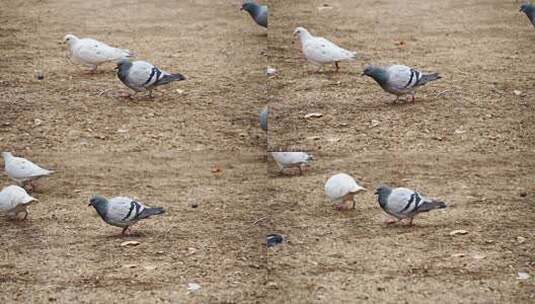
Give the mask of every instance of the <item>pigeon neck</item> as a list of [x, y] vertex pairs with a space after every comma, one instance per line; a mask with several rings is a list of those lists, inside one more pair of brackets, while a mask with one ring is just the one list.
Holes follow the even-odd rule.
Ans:
[[93, 206], [99, 215], [102, 219], [106, 220], [105, 216], [107, 212], [108, 207], [108, 203], [106, 202], [107, 203], [102, 203], [94, 205]]
[[309, 32], [305, 31], [302, 31], [299, 36], [301, 43], [302, 43], [306, 40], [312, 37], [312, 36]]
[[378, 195], [378, 201], [381, 207], [383, 208], [387, 205], [387, 201], [389, 194], [390, 196], [391, 190], [391, 189], [380, 189]]
[[531, 19], [529, 20], [533, 20], [533, 19], [535, 15], [535, 7], [533, 6], [528, 6], [524, 11], [526, 15]]
[[381, 69], [376, 69], [371, 75], [372, 78], [378, 83], [382, 86], [386, 84], [388, 80], [388, 76], [385, 70]]

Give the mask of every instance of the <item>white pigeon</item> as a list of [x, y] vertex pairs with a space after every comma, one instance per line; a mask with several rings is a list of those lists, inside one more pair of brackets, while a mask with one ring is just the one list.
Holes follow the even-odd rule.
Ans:
[[305, 152], [271, 152], [272, 157], [276, 162], [279, 167], [281, 172], [285, 172], [283, 171], [290, 168], [298, 168], [301, 175], [302, 175], [302, 166], [307, 165], [313, 160], [313, 156]]
[[415, 92], [417, 88], [435, 80], [441, 79], [438, 73], [425, 74], [419, 71], [404, 65], [393, 65], [383, 68], [376, 66], [368, 66], [361, 75], [373, 78], [386, 92], [396, 95], [396, 102], [401, 95], [410, 94], [412, 95], [412, 101], [415, 101]]
[[348, 202], [352, 202], [352, 209], [356, 208], [355, 207], [354, 195], [361, 191], [366, 191], [366, 189], [358, 184], [353, 177], [347, 174], [343, 173], [339, 173], [330, 177], [327, 181], [325, 185], [325, 191], [328, 198], [336, 204], [336, 209], [339, 210], [349, 209], [348, 206]]
[[104, 43], [91, 38], [78, 38], [72, 34], [68, 34], [63, 38], [63, 42], [68, 44], [70, 53], [70, 58], [72, 62], [90, 67], [92, 72], [96, 71], [98, 65], [108, 62], [116, 62], [121, 59], [135, 56], [130, 50], [112, 47]]
[[33, 202], [38, 202], [38, 200], [32, 197], [22, 188], [15, 185], [11, 185], [4, 188], [0, 192], [0, 211], [4, 213], [11, 218], [17, 218], [18, 214], [23, 213], [25, 214], [23, 220], [27, 218], [29, 212], [26, 207], [30, 206]]
[[338, 62], [343, 61], [356, 59], [356, 53], [342, 48], [330, 41], [322, 37], [318, 37], [312, 36], [304, 27], [297, 27], [293, 33], [299, 37], [302, 47], [302, 51], [306, 59], [313, 64], [320, 67], [320, 71], [322, 65], [327, 64], [334, 63], [337, 72], [339, 68]]
[[47, 176], [55, 172], [48, 170], [42, 168], [30, 161], [24, 158], [18, 157], [13, 156], [11, 152], [1, 152], [4, 159], [4, 165], [5, 171], [9, 178], [16, 182], [19, 186], [24, 186], [28, 184], [32, 185], [32, 182], [44, 176]]
[[[392, 188], [384, 185], [377, 188], [376, 193], [378, 196], [378, 200], [379, 204], [384, 211], [399, 220], [410, 218], [409, 226], [413, 224], [413, 219], [417, 214], [430, 211], [434, 209], [438, 209], [447, 208], [447, 205], [443, 201], [428, 198], [413, 190], [401, 187], [397, 188]], [[387, 221], [387, 223], [392, 223], [396, 221]]]

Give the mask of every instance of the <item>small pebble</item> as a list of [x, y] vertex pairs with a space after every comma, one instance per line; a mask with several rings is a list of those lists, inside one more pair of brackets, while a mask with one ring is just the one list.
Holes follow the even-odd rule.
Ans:
[[39, 80], [43, 80], [44, 78], [44, 74], [42, 70], [36, 70], [35, 73], [36, 78]]

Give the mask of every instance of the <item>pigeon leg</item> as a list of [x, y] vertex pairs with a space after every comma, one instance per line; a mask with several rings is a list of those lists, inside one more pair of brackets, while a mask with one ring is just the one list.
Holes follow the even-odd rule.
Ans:
[[339, 68], [338, 61], [335, 61], [335, 72], [338, 72], [339, 70]]
[[392, 102], [394, 103], [398, 103], [397, 102], [399, 99], [399, 95], [396, 95], [396, 99]]
[[90, 71], [89, 69], [89, 74], [93, 74], [96, 73], [97, 67], [97, 65], [92, 65]]
[[151, 98], [153, 98], [152, 94], [152, 90], [149, 90], [149, 98], [153, 99]]
[[413, 102], [415, 102], [415, 95], [413, 92], [411, 100]]
[[299, 175], [303, 175], [303, 172], [302, 167], [300, 164], [298, 167], [299, 171]]
[[409, 221], [409, 226], [413, 226], [413, 219], [415, 218], [411, 217]]
[[389, 219], [385, 220], [385, 223], [388, 225], [393, 224], [397, 222], [398, 222], [398, 220], [393, 218], [387, 218]]
[[27, 219], [29, 213], [26, 209], [25, 212], [24, 210], [25, 214], [23, 218], [23, 221]]
[[352, 199], [352, 209], [355, 209], [356, 203], [353, 197]]
[[130, 226], [127, 226], [123, 228], [121, 235], [124, 236], [129, 235], [126, 233], [129, 227]]

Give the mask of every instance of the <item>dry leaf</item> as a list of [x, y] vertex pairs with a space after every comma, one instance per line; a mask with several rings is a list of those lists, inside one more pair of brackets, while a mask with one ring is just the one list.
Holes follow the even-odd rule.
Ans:
[[140, 242], [136, 241], [125, 241], [120, 244], [121, 247], [132, 246], [136, 246], [140, 245]]

